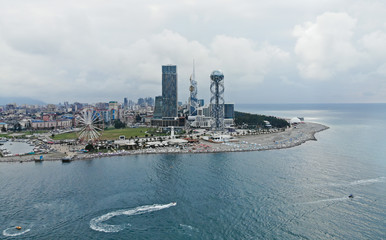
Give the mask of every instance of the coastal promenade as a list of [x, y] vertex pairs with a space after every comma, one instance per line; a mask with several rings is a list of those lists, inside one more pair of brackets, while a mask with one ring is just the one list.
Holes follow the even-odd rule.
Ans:
[[[248, 134], [235, 137], [239, 140], [235, 142], [215, 143], [202, 140], [196, 143], [183, 146], [172, 146], [140, 149], [134, 150], [121, 150], [113, 152], [103, 153], [84, 153], [80, 154], [75, 152], [71, 152], [68, 146], [62, 145], [54, 145], [53, 148], [57, 151], [49, 154], [43, 154], [43, 159], [46, 161], [51, 161], [60, 160], [66, 156], [70, 156], [74, 160], [90, 159], [104, 157], [145, 154], [181, 154], [204, 153], [231, 152], [254, 151], [259, 151], [281, 149], [293, 147], [297, 146], [309, 140], [316, 140], [315, 133], [328, 129], [328, 127], [317, 123], [305, 122], [293, 127], [289, 128], [282, 132], [269, 133], [263, 134]], [[27, 155], [25, 156], [20, 156], [4, 157], [0, 158], [0, 162], [23, 162], [34, 161], [40, 156], [34, 155]]]

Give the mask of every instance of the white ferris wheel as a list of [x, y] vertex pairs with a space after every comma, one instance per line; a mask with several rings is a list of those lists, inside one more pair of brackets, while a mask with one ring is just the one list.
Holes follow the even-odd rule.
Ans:
[[82, 109], [78, 112], [76, 117], [77, 123], [77, 124], [81, 129], [78, 133], [79, 140], [83, 142], [93, 142], [99, 140], [102, 134], [102, 132], [104, 128], [104, 123], [101, 114], [96, 108], [88, 106]]

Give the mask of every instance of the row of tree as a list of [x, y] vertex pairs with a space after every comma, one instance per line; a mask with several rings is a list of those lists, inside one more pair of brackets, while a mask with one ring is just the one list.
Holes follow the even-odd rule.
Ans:
[[285, 119], [279, 118], [272, 116], [270, 116], [255, 114], [246, 113], [235, 111], [235, 122], [236, 126], [240, 127], [243, 126], [248, 126], [248, 128], [264, 128], [266, 125], [264, 121], [268, 121], [274, 129], [275, 128], [284, 128], [290, 126], [290, 125]]

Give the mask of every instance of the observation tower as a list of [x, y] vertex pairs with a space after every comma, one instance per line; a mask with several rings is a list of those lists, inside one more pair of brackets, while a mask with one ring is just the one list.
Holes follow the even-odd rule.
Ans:
[[210, 77], [212, 81], [211, 82], [210, 90], [211, 92], [210, 107], [211, 105], [211, 115], [214, 120], [212, 127], [213, 130], [219, 131], [223, 130], [224, 126], [223, 124], [224, 122], [224, 96], [223, 98], [224, 90], [224, 76], [221, 70], [215, 70], [211, 73]]

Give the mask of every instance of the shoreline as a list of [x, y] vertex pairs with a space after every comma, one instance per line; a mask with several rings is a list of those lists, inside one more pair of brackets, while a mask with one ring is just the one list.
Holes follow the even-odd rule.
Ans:
[[[238, 142], [214, 143], [203, 140], [201, 140], [197, 143], [182, 148], [174, 147], [166, 147], [150, 148], [134, 150], [120, 150], [116, 152], [104, 153], [87, 153], [74, 155], [71, 161], [84, 160], [89, 160], [99, 158], [149, 154], [191, 154], [214, 153], [241, 152], [277, 150], [290, 148], [298, 146], [308, 141], [317, 141], [315, 134], [322, 131], [329, 129], [329, 127], [321, 124], [309, 122], [305, 122], [297, 125], [297, 126], [289, 128], [282, 132], [256, 135], [247, 135], [237, 136]], [[39, 163], [43, 161], [34, 161], [38, 158], [38, 155], [26, 155], [22, 156], [0, 157], [0, 162], [35, 162]], [[60, 161], [68, 155], [60, 151], [55, 153], [43, 154], [42, 153], [44, 161]]]

